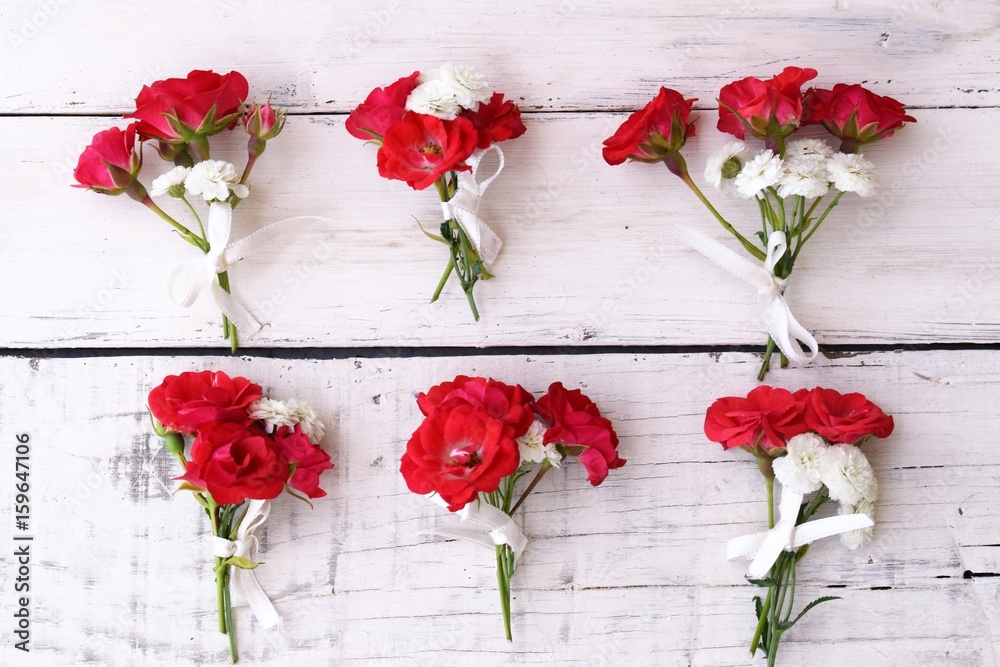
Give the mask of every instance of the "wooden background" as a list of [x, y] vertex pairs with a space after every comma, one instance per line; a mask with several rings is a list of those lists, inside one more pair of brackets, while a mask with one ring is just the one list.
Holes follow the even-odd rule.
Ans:
[[[249, 375], [277, 397], [300, 396], [334, 418], [325, 444], [337, 466], [315, 511], [281, 500], [263, 532], [262, 582], [285, 619], [281, 631], [261, 631], [244, 608], [236, 612], [244, 664], [443, 665], [743, 665], [754, 620], [743, 565], [724, 561], [724, 541], [762, 525], [763, 488], [753, 464], [704, 440], [703, 412], [715, 397], [752, 389], [762, 335], [755, 324], [752, 292], [674, 240], [669, 226], [679, 220], [725, 241], [723, 232], [680, 183], [661, 168], [631, 165], [610, 169], [600, 158], [600, 142], [663, 84], [700, 98], [698, 135], [685, 153], [698, 179], [706, 156], [725, 139], [714, 130], [714, 98], [721, 85], [745, 75], [767, 76], [788, 65], [816, 67], [820, 85], [857, 81], [904, 101], [920, 122], [866, 153], [879, 167], [882, 188], [875, 200], [846, 199], [800, 260], [789, 294], [799, 320], [840, 353], [809, 368], [775, 371], [768, 381], [791, 388], [819, 385], [864, 392], [896, 417], [897, 433], [870, 450], [883, 493], [875, 541], [852, 554], [832, 540], [817, 545], [800, 570], [801, 598], [834, 592], [846, 598], [812, 612], [781, 644], [784, 665], [997, 665], [1000, 634], [1000, 453], [994, 440], [1000, 391], [1000, 239], [996, 126], [1000, 118], [1000, 5], [975, 0], [586, 2], [579, 0], [477, 2], [183, 0], [142, 6], [105, 1], [35, 0], [0, 6], [0, 284], [0, 452], [0, 541], [10, 546], [14, 434], [31, 433], [34, 541], [32, 654], [13, 650], [11, 547], [0, 547], [0, 661], [5, 665], [174, 665], [226, 663], [226, 642], [215, 631], [204, 522], [194, 502], [169, 494], [176, 467], [148, 429], [144, 396], [166, 374], [212, 367]], [[140, 205], [69, 188], [78, 154], [96, 131], [116, 123], [143, 84], [198, 68], [243, 71], [257, 99], [270, 98], [293, 114], [253, 174], [253, 193], [236, 215], [237, 234], [294, 214], [326, 215], [336, 222], [262, 252], [233, 270], [235, 288], [269, 326], [236, 357], [223, 354], [216, 309], [205, 301], [183, 311], [170, 304], [163, 285], [171, 267], [194, 252]], [[617, 424], [627, 465], [594, 490], [576, 464], [548, 475], [522, 517], [531, 544], [514, 578], [514, 646], [503, 641], [490, 552], [417, 535], [448, 517], [406, 490], [396, 468], [407, 437], [419, 420], [414, 393], [459, 372], [488, 374], [541, 392], [553, 379], [584, 386]], [[493, 280], [476, 289], [483, 320], [474, 324], [455, 284], [433, 306], [425, 303], [445, 264], [441, 248], [422, 237], [411, 216], [437, 225], [435, 197], [377, 177], [374, 151], [343, 131], [344, 115], [375, 86], [446, 61], [474, 64], [524, 109], [527, 134], [505, 146], [508, 167], [484, 201], [484, 215], [506, 242]], [[755, 223], [736, 202], [718, 200], [747, 229]], [[233, 133], [221, 154], [241, 158], [244, 140]]]

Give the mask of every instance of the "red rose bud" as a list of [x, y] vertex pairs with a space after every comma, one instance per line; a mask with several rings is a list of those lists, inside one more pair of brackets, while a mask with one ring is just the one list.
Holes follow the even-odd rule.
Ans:
[[497, 143], [522, 136], [526, 130], [521, 118], [520, 110], [511, 100], [504, 101], [502, 92], [493, 93], [491, 100], [485, 103], [480, 103], [476, 111], [467, 111], [462, 114], [471, 120], [478, 133], [477, 148], [486, 149], [493, 143]]
[[169, 430], [191, 435], [208, 422], [234, 422], [245, 426], [252, 422], [248, 414], [249, 405], [261, 397], [262, 387], [242, 377], [231, 378], [223, 372], [205, 371], [199, 372], [186, 372], [176, 376], [169, 376], [149, 394], [148, 403], [151, 413]]
[[266, 147], [266, 142], [276, 137], [282, 130], [287, 116], [284, 111], [274, 109], [269, 102], [262, 107], [254, 103], [245, 111], [242, 121], [243, 127], [250, 136], [248, 143], [248, 152], [250, 159], [254, 160], [262, 154]]
[[194, 70], [185, 78], [174, 78], [155, 82], [150, 86], [144, 86], [136, 99], [136, 110], [126, 116], [139, 120], [137, 131], [143, 140], [151, 139], [159, 141], [159, 153], [164, 159], [175, 160], [186, 154], [186, 145], [191, 143], [203, 158], [208, 157], [204, 146], [204, 138], [233, 127], [238, 120], [241, 107], [248, 94], [248, 83], [243, 75], [235, 71], [224, 75], [209, 71]]
[[510, 428], [481, 409], [465, 404], [460, 404], [447, 411], [438, 410], [428, 416], [412, 436], [401, 459], [400, 470], [410, 490], [421, 495], [437, 492], [447, 503], [449, 511], [457, 511], [476, 498], [479, 493], [490, 493], [497, 490], [503, 478], [513, 474], [520, 466], [520, 453]]
[[203, 426], [191, 447], [191, 459], [188, 463], [186, 473], [178, 479], [207, 490], [219, 505], [237, 505], [248, 499], [269, 500], [281, 495], [289, 475], [289, 464], [272, 438], [260, 429], [246, 427], [240, 424], [211, 422]]
[[[602, 417], [596, 405], [578, 389], [568, 390], [560, 383], [553, 383], [537, 404], [538, 412], [552, 425], [544, 432], [543, 444], [555, 444], [563, 446], [582, 463], [588, 472], [588, 479], [593, 486], [597, 486], [605, 480], [610, 469], [616, 469], [624, 466], [627, 461], [618, 457], [617, 448], [619, 440], [610, 420]], [[577, 447], [583, 447], [581, 453], [574, 453]]]
[[466, 171], [471, 168], [463, 162], [472, 154], [479, 137], [471, 121], [461, 116], [448, 122], [432, 116], [414, 113], [408, 113], [387, 130], [377, 157], [379, 173], [385, 178], [405, 181], [413, 189], [420, 190], [429, 187], [441, 176], [451, 171]]
[[862, 146], [890, 136], [907, 122], [916, 122], [915, 118], [906, 114], [904, 105], [893, 98], [876, 95], [860, 85], [836, 84], [832, 90], [811, 89], [806, 96], [806, 114], [808, 123], [821, 124], [832, 134], [842, 140], [841, 152], [854, 153]]
[[810, 431], [814, 431], [832, 443], [853, 444], [866, 437], [886, 438], [892, 433], [894, 426], [893, 418], [887, 415], [877, 406], [860, 393], [841, 394], [835, 390], [816, 387], [805, 398], [804, 422]]
[[416, 85], [416, 81], [420, 74], [418, 70], [407, 77], [403, 77], [387, 87], [374, 89], [363, 102], [351, 112], [345, 124], [347, 131], [353, 136], [360, 139], [380, 143], [389, 128], [402, 118], [406, 112], [405, 108], [406, 100]]
[[769, 148], [782, 151], [784, 138], [800, 127], [803, 113], [803, 95], [800, 86], [817, 76], [816, 70], [809, 68], [789, 67], [765, 82], [752, 76], [723, 86], [719, 96], [719, 113], [718, 130], [731, 134], [742, 140], [747, 132], [757, 138], [765, 140]]
[[83, 152], [74, 171], [74, 177], [79, 183], [73, 187], [87, 188], [96, 192], [117, 196], [128, 191], [139, 200], [146, 190], [136, 180], [142, 164], [141, 153], [136, 146], [136, 124], [131, 124], [124, 131], [118, 128], [110, 128], [96, 134], [91, 143]]
[[631, 114], [614, 135], [604, 141], [603, 157], [611, 165], [618, 165], [629, 159], [642, 162], [653, 163], [679, 157], [679, 151], [685, 144], [688, 137], [695, 135], [694, 121], [688, 122], [694, 98], [685, 100], [678, 91], [662, 87], [657, 96], [643, 108]]
[[804, 402], [807, 392], [803, 390], [794, 394], [784, 389], [761, 386], [751, 391], [746, 397], [729, 397], [717, 399], [707, 411], [704, 427], [707, 438], [723, 445], [724, 449], [739, 447], [752, 451], [757, 444], [766, 452], [778, 448], [784, 448], [788, 439], [809, 430], [803, 418]]
[[243, 125], [248, 134], [258, 139], [265, 141], [275, 138], [282, 131], [286, 118], [285, 112], [275, 109], [268, 103], [262, 106], [254, 103], [247, 108], [243, 118]]

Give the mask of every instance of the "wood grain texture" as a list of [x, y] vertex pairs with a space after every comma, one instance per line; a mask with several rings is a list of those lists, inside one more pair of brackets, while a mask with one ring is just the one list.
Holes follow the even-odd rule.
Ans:
[[[663, 84], [674, 84], [710, 105], [722, 84], [749, 74], [767, 76], [789, 64], [817, 67], [829, 85], [838, 80], [867, 81], [883, 92], [917, 106], [996, 106], [1000, 100], [997, 79], [1000, 9], [995, 3], [970, 0], [880, 2], [876, 0], [781, 1], [629, 2], [566, 0], [514, 0], [502, 3], [383, 0], [352, 0], [334, 3], [310, 0], [278, 5], [262, 0], [183, 0], [144, 7], [140, 17], [130, 6], [108, 0], [80, 3], [67, 0], [28, 0], [3, 6], [0, 113], [122, 113], [144, 83], [198, 68], [239, 69], [249, 76], [261, 98], [271, 95], [280, 104], [302, 111], [347, 111], [375, 86], [446, 60], [472, 64], [489, 73], [494, 84], [532, 110], [620, 110], [640, 107]], [[181, 41], [162, 27], [184, 23]]]
[[[324, 484], [331, 493], [311, 510], [287, 497], [278, 501], [262, 534], [261, 581], [285, 619], [282, 631], [260, 631], [245, 608], [236, 611], [244, 664], [481, 665], [747, 665], [746, 644], [752, 631], [751, 587], [743, 581], [744, 565], [724, 561], [724, 541], [764, 522], [763, 486], [751, 460], [707, 442], [701, 431], [704, 409], [717, 396], [744, 392], [757, 358], [747, 354], [616, 355], [288, 360], [257, 358], [100, 357], [71, 359], [0, 358], [0, 439], [9, 458], [15, 433], [30, 432], [32, 447], [34, 664], [162, 665], [224, 663], [225, 639], [214, 630], [213, 594], [203, 518], [192, 500], [169, 495], [176, 467], [149, 428], [143, 405], [147, 391], [166, 374], [211, 367], [251, 376], [276, 397], [301, 397], [333, 418], [325, 444], [337, 466]], [[859, 353], [823, 368], [789, 370], [776, 378], [790, 388], [821, 384], [864, 391], [896, 418], [896, 433], [867, 450], [880, 482], [879, 525], [872, 545], [852, 554], [831, 539], [815, 545], [800, 570], [801, 598], [835, 592], [845, 598], [812, 612], [783, 642], [783, 664], [988, 665], [997, 664], [1000, 471], [1000, 453], [986, 434], [994, 431], [1000, 364], [994, 352]], [[627, 465], [593, 489], [576, 463], [551, 473], [528, 503], [522, 521], [531, 542], [514, 579], [514, 646], [503, 642], [490, 552], [467, 544], [434, 540], [417, 533], [448, 520], [443, 511], [408, 492], [396, 469], [406, 438], [419, 419], [413, 394], [460, 371], [492, 375], [539, 392], [556, 379], [583, 386], [618, 426]], [[10, 577], [0, 577], [0, 613], [9, 618], [13, 595]], [[0, 504], [0, 540], [10, 545], [11, 507]], [[1, 643], [0, 663], [19, 664], [9, 642]], [[12, 493], [12, 472], [0, 476], [0, 496]]]
[[[232, 272], [235, 290], [269, 327], [245, 346], [448, 346], [656, 344], [689, 345], [763, 344], [753, 291], [677, 241], [671, 224], [681, 221], [738, 248], [680, 181], [660, 167], [634, 164], [611, 168], [599, 157], [600, 141], [614, 131], [624, 114], [536, 114], [527, 119], [528, 133], [505, 146], [508, 167], [486, 195], [482, 213], [506, 242], [492, 281], [480, 283], [476, 293], [483, 319], [475, 324], [454, 279], [436, 305], [426, 303], [445, 265], [446, 251], [421, 235], [414, 216], [433, 229], [441, 213], [433, 192], [416, 192], [376, 175], [375, 150], [345, 133], [342, 116], [293, 117], [254, 171], [252, 196], [237, 210], [234, 235], [245, 235], [273, 221], [300, 214], [327, 215], [332, 224], [288, 238], [239, 264]], [[996, 342], [1000, 339], [996, 304], [1000, 298], [1000, 206], [994, 185], [1000, 178], [992, 129], [1000, 122], [1000, 109], [916, 111], [919, 122], [867, 152], [879, 167], [882, 188], [875, 198], [845, 197], [799, 260], [787, 294], [799, 319], [825, 344]], [[218, 310], [205, 298], [186, 311], [170, 303], [164, 284], [173, 264], [197, 254], [156, 217], [132, 200], [97, 195], [68, 187], [79, 150], [109, 118], [0, 118], [0, 177], [10, 193], [0, 225], [0, 282], [17, 286], [0, 303], [0, 345], [10, 347], [221, 346]], [[725, 140], [713, 127], [714, 112], [702, 112], [700, 131], [685, 151], [698, 181], [707, 156]], [[718, 205], [748, 236], [758, 223], [746, 203], [719, 196]], [[220, 155], [242, 161], [244, 139], [233, 133]], [[153, 175], [163, 164], [147, 150]]]

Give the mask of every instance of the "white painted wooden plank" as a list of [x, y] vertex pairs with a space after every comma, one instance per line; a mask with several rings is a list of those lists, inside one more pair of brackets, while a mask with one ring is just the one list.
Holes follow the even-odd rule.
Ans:
[[[681, 221], [736, 246], [687, 189], [664, 169], [636, 164], [610, 168], [599, 157], [600, 142], [622, 121], [622, 114], [540, 114], [528, 118], [529, 133], [506, 146], [508, 167], [484, 200], [484, 214], [506, 242], [492, 281], [480, 283], [476, 294], [484, 320], [474, 324], [459, 288], [449, 284], [439, 304], [426, 303], [445, 265], [445, 249], [423, 237], [412, 216], [433, 227], [440, 215], [435, 196], [377, 176], [374, 150], [346, 134], [340, 117], [294, 117], [254, 171], [252, 196], [237, 211], [236, 234], [246, 234], [272, 221], [299, 214], [324, 214], [336, 221], [330, 228], [303, 233], [249, 259], [232, 271], [235, 289], [269, 326], [246, 346], [445, 346], [645, 344], [762, 344], [753, 291], [676, 241], [670, 224]], [[919, 122], [867, 153], [879, 166], [883, 190], [875, 199], [846, 198], [800, 259], [788, 293], [798, 318], [826, 344], [999, 341], [1000, 204], [993, 184], [1000, 179], [994, 136], [1000, 110], [953, 109], [919, 111]], [[68, 187], [77, 155], [93, 133], [111, 122], [102, 118], [1, 118], [0, 177], [8, 195], [0, 225], [0, 283], [14, 286], [0, 303], [0, 345], [16, 347], [221, 346], [218, 310], [207, 300], [186, 311], [170, 304], [164, 284], [173, 264], [196, 253], [150, 212], [130, 200], [96, 195]], [[702, 113], [700, 134], [690, 142], [689, 161], [699, 180], [705, 157], [724, 140], [712, 127], [713, 112]], [[749, 235], [756, 225], [745, 203], [719, 198], [720, 206]], [[233, 134], [226, 156], [242, 159], [243, 140]]]
[[766, 76], [789, 64], [819, 68], [825, 84], [868, 80], [882, 92], [918, 106], [997, 105], [1000, 101], [997, 79], [1000, 9], [995, 3], [965, 0], [942, 3], [857, 0], [850, 2], [741, 1], [671, 2], [589, 3], [578, 0], [517, 0], [502, 3], [406, 2], [400, 0], [302, 1], [278, 7], [263, 0], [183, 0], [143, 8], [141, 17], [129, 6], [111, 1], [25, 0], [5, 3], [0, 15], [3, 29], [0, 113], [123, 112], [144, 83], [198, 68], [238, 68], [250, 77], [257, 93], [298, 110], [348, 111], [374, 87], [445, 60], [470, 63], [488, 72], [497, 86], [532, 109], [557, 110], [636, 108], [664, 84], [680, 88], [710, 104], [724, 83], [751, 74]]
[[[717, 396], [747, 392], [753, 355], [752, 354], [515, 356], [291, 360], [239, 357], [0, 358], [0, 449], [10, 457], [14, 433], [32, 434], [34, 664], [214, 664], [226, 660], [225, 641], [214, 631], [213, 592], [197, 505], [167, 493], [175, 466], [149, 431], [142, 404], [149, 389], [167, 374], [210, 367], [250, 375], [275, 396], [304, 398], [334, 418], [326, 443], [337, 466], [326, 485], [331, 494], [312, 510], [283, 498], [263, 532], [262, 582], [286, 619], [282, 632], [259, 631], [245, 609], [238, 610], [238, 630], [245, 664], [439, 665], [444, 664], [747, 665], [745, 645], [752, 631], [751, 588], [743, 582], [744, 565], [724, 562], [724, 540], [762, 525], [763, 490], [752, 461], [706, 441], [701, 431], [704, 409]], [[864, 353], [817, 369], [792, 369], [774, 377], [787, 387], [822, 385], [863, 391], [896, 417], [896, 433], [868, 449], [882, 489], [879, 527], [872, 545], [852, 555], [833, 542], [817, 544], [800, 569], [801, 597], [838, 593], [846, 598], [813, 612], [783, 643], [784, 664], [839, 664], [860, 659], [871, 665], [991, 665], [997, 663], [998, 594], [994, 552], [999, 541], [1000, 453], [989, 439], [1000, 385], [1000, 359], [991, 351]], [[396, 466], [406, 438], [419, 419], [413, 393], [460, 372], [490, 374], [540, 392], [554, 379], [581, 384], [617, 424], [627, 465], [593, 490], [576, 464], [550, 474], [528, 503], [523, 525], [532, 542], [514, 578], [515, 645], [502, 641], [490, 552], [466, 544], [437, 542], [416, 533], [448, 519], [441, 510], [407, 492]], [[10, 503], [0, 503], [0, 542], [10, 544], [12, 521]], [[0, 604], [7, 610], [14, 595], [4, 560]], [[10, 642], [2, 642], [0, 662], [18, 664]], [[13, 473], [0, 476], [0, 497], [11, 497]]]

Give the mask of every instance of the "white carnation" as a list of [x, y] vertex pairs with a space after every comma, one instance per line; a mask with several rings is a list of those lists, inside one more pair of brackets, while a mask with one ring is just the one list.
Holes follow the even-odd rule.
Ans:
[[780, 197], [802, 196], [808, 199], [814, 199], [827, 194], [829, 187], [829, 175], [827, 171], [825, 161], [807, 157], [801, 157], [793, 159], [785, 159], [784, 168], [777, 191]]
[[739, 194], [747, 198], [752, 198], [760, 195], [762, 191], [777, 184], [783, 174], [783, 160], [769, 149], [757, 154], [753, 159], [746, 163], [735, 179], [734, 184]]
[[278, 428], [299, 426], [302, 432], [312, 444], [318, 445], [325, 433], [326, 426], [313, 408], [294, 399], [284, 402], [262, 397], [249, 406], [249, 416], [253, 419], [264, 422], [266, 433], [272, 433]]
[[525, 463], [541, 463], [547, 460], [553, 467], [558, 467], [563, 459], [555, 444], [543, 444], [543, 438], [546, 428], [540, 421], [534, 421], [526, 433], [517, 439], [521, 460]]
[[232, 191], [237, 197], [244, 198], [249, 194], [249, 188], [245, 185], [239, 183], [240, 177], [235, 166], [231, 163], [218, 160], [205, 160], [192, 167], [185, 180], [185, 186], [189, 194], [196, 195], [202, 195], [206, 201], [226, 201]]
[[[864, 545], [868, 544], [872, 538], [874, 526], [850, 531], [840, 534], [841, 541], [844, 546], [853, 551]], [[849, 505], [841, 504], [837, 514], [846, 515], [857, 513], [865, 514], [874, 521], [875, 517], [875, 501], [862, 498], [855, 506]]]
[[803, 495], [819, 490], [823, 486], [820, 478], [824, 459], [828, 446], [823, 438], [814, 433], [809, 432], [792, 437], [788, 442], [786, 448], [787, 454], [777, 459], [773, 462], [775, 476], [784, 487]]
[[298, 421], [295, 417], [291, 406], [280, 401], [262, 397], [249, 406], [249, 417], [264, 422], [266, 432], [271, 433], [277, 428], [285, 426], [294, 426]]
[[448, 83], [438, 79], [430, 79], [414, 88], [406, 100], [406, 109], [417, 113], [434, 116], [444, 120], [453, 120], [461, 112], [461, 108], [456, 99], [454, 89]]
[[293, 417], [300, 426], [302, 432], [309, 440], [313, 445], [318, 445], [325, 435], [326, 425], [313, 408], [305, 403], [301, 403], [294, 399], [286, 403]]
[[823, 141], [815, 139], [804, 139], [787, 142], [784, 157], [786, 160], [807, 159], [812, 159], [825, 161], [834, 155], [834, 148], [827, 143]]
[[877, 484], [872, 467], [860, 449], [853, 445], [829, 445], [823, 458], [820, 479], [827, 486], [831, 500], [844, 504], [854, 506], [864, 499], [874, 502], [877, 496]]
[[744, 142], [729, 142], [707, 160], [705, 171], [705, 179], [721, 192], [734, 193], [734, 180], [735, 176], [725, 177], [723, 171], [727, 163], [736, 165], [739, 172], [750, 157], [749, 150]]
[[476, 110], [480, 102], [488, 102], [494, 93], [485, 76], [470, 66], [451, 64], [446, 64], [441, 67], [427, 74], [426, 81], [437, 80], [445, 84], [452, 93], [453, 100], [463, 109]]
[[[153, 196], [160, 196], [169, 192], [174, 188], [174, 192], [183, 193], [184, 189], [181, 187], [184, 183], [191, 169], [181, 166], [177, 166], [169, 171], [159, 176], [152, 181], [149, 193]], [[176, 196], [172, 192], [170, 196]]]
[[830, 175], [830, 180], [835, 188], [843, 192], [853, 192], [862, 197], [869, 197], [873, 195], [877, 181], [874, 164], [866, 159], [861, 155], [841, 153], [837, 153], [827, 161], [827, 168]]

